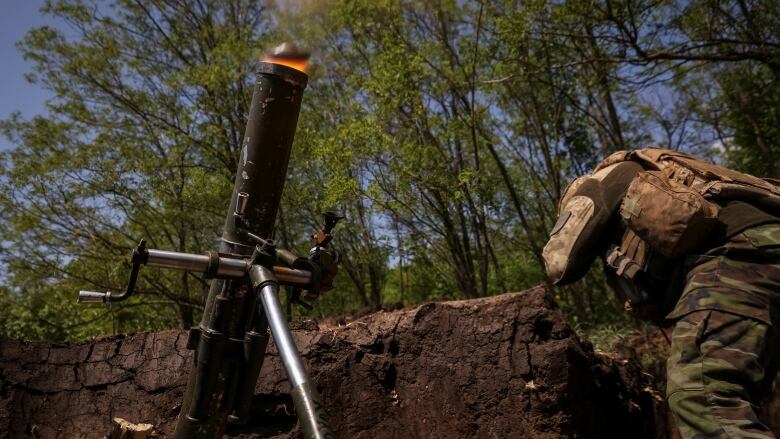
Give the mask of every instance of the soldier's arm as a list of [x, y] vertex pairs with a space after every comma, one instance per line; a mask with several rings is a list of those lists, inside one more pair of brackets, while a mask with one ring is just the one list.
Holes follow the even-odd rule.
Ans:
[[610, 236], [610, 225], [615, 218], [615, 214], [630, 182], [642, 168], [637, 162], [626, 161], [604, 168], [593, 174], [583, 176], [575, 180], [566, 190], [559, 206], [559, 218], [550, 234], [549, 240], [543, 250], [543, 254], [547, 275], [554, 284], [564, 284], [576, 281], [584, 275], [598, 254], [603, 251]]

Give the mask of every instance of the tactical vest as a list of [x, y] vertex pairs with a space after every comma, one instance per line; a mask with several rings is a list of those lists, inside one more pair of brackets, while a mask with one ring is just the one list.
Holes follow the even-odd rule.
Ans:
[[626, 299], [629, 306], [636, 306], [649, 300], [646, 290], [638, 286], [643, 278], [651, 275], [648, 265], [655, 251], [667, 258], [673, 258], [693, 253], [706, 246], [708, 237], [717, 223], [720, 203], [731, 200], [740, 200], [754, 205], [769, 212], [780, 212], [780, 181], [759, 178], [709, 163], [689, 155], [671, 150], [651, 148], [631, 151], [620, 151], [611, 155], [596, 168], [593, 173], [626, 160], [640, 163], [645, 170], [639, 173], [630, 184], [619, 210], [626, 227], [619, 244], [610, 246], [604, 260], [618, 278], [612, 280]]

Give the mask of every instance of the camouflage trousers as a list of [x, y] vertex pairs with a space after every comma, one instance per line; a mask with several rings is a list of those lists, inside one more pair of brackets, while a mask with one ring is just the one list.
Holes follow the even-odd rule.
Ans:
[[762, 322], [733, 314], [716, 311], [697, 311], [685, 316], [677, 322], [672, 337], [672, 352], [668, 362], [667, 401], [676, 418], [679, 430], [683, 438], [775, 438], [769, 429], [758, 420], [754, 403], [760, 396], [759, 388], [764, 382], [769, 359], [767, 344], [771, 327]]
[[727, 243], [698, 257], [687, 275], [686, 286], [676, 307], [669, 317], [676, 320], [672, 338], [671, 353], [667, 363], [667, 401], [683, 438], [775, 438], [768, 427], [760, 422], [756, 414], [756, 402], [771, 391], [778, 364], [780, 313], [780, 225], [770, 224], [749, 229], [733, 238]]

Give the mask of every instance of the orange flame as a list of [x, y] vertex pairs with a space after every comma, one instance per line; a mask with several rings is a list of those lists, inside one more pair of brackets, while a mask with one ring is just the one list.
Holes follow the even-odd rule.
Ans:
[[300, 50], [296, 46], [286, 43], [284, 43], [263, 56], [262, 61], [283, 65], [295, 69], [304, 73], [308, 73], [310, 53]]

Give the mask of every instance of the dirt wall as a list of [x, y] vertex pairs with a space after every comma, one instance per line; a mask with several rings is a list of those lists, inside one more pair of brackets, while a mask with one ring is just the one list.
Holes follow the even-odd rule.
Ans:
[[[312, 322], [296, 322], [293, 335], [322, 393], [334, 431], [342, 438], [415, 438], [530, 437], [547, 438], [666, 437], [668, 426], [659, 397], [634, 361], [598, 356], [570, 330], [544, 287], [475, 300], [431, 303], [412, 309], [376, 313], [342, 325]], [[171, 435], [191, 361], [184, 332], [169, 331], [112, 337], [85, 344], [66, 345], [3, 340], [0, 344], [0, 438], [100, 438], [111, 430], [112, 417], [153, 424], [159, 436]], [[250, 426], [228, 430], [231, 437], [299, 437], [289, 386], [272, 342], [253, 399], [253, 417]]]

